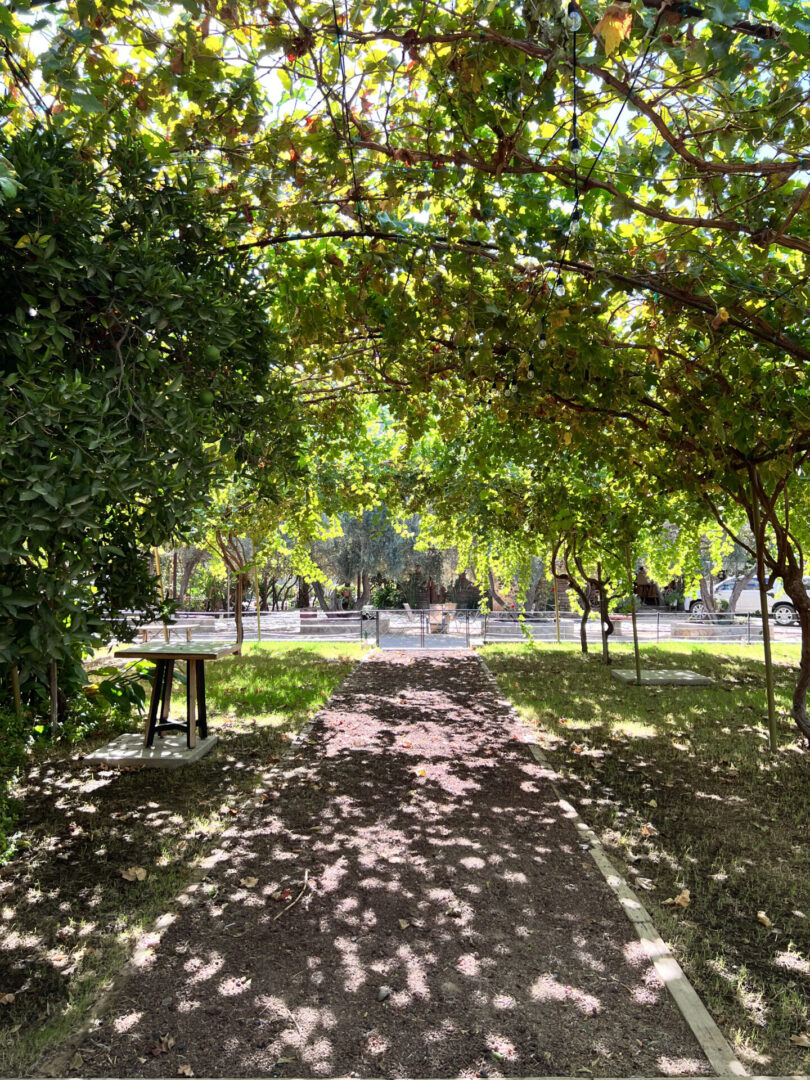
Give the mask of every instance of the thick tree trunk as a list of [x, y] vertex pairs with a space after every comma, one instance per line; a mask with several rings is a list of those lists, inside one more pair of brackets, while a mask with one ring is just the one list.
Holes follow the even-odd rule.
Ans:
[[701, 576], [700, 581], [700, 594], [706, 614], [713, 614], [715, 611], [715, 606], [711, 588], [705, 577]]
[[322, 611], [326, 612], [330, 609], [323, 586], [320, 582], [314, 581], [312, 584], [312, 588], [315, 594], [316, 599]]
[[742, 593], [747, 585], [751, 583], [756, 574], [756, 568], [753, 568], [735, 583], [730, 600], [729, 599], [728, 614], [734, 614], [736, 610], [736, 606]]
[[298, 598], [297, 602], [299, 608], [308, 608], [310, 603], [309, 590], [309, 584], [302, 577], [298, 577]]
[[186, 597], [192, 575], [195, 570], [205, 559], [205, 553], [201, 552], [191, 556], [184, 562], [181, 574], [179, 589], [177, 597], [182, 600]]
[[783, 578], [784, 589], [796, 609], [799, 618], [801, 630], [801, 649], [798, 678], [794, 691], [792, 707], [792, 718], [810, 746], [810, 722], [807, 711], [807, 693], [810, 686], [810, 600], [803, 584], [801, 568], [795, 567], [785, 571]]
[[496, 601], [500, 604], [502, 608], [506, 608], [506, 602], [500, 594], [498, 593], [496, 588], [494, 574], [491, 567], [488, 572], [490, 591], [490, 602], [493, 609]]
[[358, 597], [355, 606], [355, 610], [361, 610], [370, 600], [370, 580], [368, 572], [364, 570], [359, 577], [359, 584]]

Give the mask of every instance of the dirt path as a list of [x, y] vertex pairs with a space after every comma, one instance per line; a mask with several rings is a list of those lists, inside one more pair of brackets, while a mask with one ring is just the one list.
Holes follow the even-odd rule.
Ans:
[[401, 1077], [676, 1074], [708, 1072], [708, 1066], [689, 1031], [647, 962], [624, 916], [556, 804], [553, 793], [473, 655], [407, 655], [388, 652], [361, 665], [330, 702], [302, 751], [290, 760], [277, 793], [263, 807], [235, 821], [204, 887], [168, 929], [137, 977], [125, 985], [110, 1016], [79, 1048], [86, 1076], [176, 1076], [187, 1064], [196, 1076], [363, 1076]]

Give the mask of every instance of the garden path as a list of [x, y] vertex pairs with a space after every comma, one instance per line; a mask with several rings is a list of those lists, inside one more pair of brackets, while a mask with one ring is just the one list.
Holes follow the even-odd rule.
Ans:
[[141, 958], [138, 973], [119, 988], [108, 1014], [78, 1046], [86, 1076], [379, 1076], [392, 1077], [694, 1074], [710, 1071], [701, 1050], [654, 972], [622, 911], [560, 808], [546, 770], [531, 758], [522, 729], [471, 653], [406, 654], [376, 653], [354, 670], [283, 764], [262, 804], [238, 816], [211, 861], [208, 875], [178, 908], [175, 918]]

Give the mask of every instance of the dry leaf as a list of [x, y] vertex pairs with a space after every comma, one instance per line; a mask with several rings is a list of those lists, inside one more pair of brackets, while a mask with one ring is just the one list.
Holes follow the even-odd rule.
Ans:
[[791, 1043], [798, 1046], [810, 1048], [810, 1033], [805, 1032], [801, 1034], [791, 1036]]
[[662, 902], [663, 905], [668, 906], [675, 906], [683, 908], [688, 907], [691, 901], [691, 898], [689, 889], [683, 889], [677, 897], [667, 899]]
[[71, 1070], [79, 1070], [83, 1068], [84, 1062], [81, 1054], [77, 1051], [72, 1057], [70, 1062], [70, 1066]]
[[177, 1074], [178, 1076], [193, 1077], [194, 1075], [193, 1071], [191, 1067], [188, 1063], [183, 1063], [178, 1066]]
[[635, 879], [635, 884], [644, 890], [651, 891], [656, 888], [655, 883], [651, 879], [640, 877]]
[[658, 832], [652, 824], [649, 822], [642, 826], [641, 831], [641, 835], [644, 837], [654, 836], [658, 835]]
[[647, 805], [654, 808], [657, 808], [657, 803], [655, 799], [649, 801]]
[[648, 361], [656, 366], [660, 366], [661, 360], [661, 355], [660, 351], [656, 346], [652, 346], [648, 353]]
[[243, 887], [247, 888], [251, 888], [255, 887], [258, 883], [258, 878], [254, 877], [246, 877], [241, 879], [240, 883]]
[[142, 867], [132, 867], [121, 871], [121, 876], [124, 880], [132, 882], [135, 881], [144, 881], [147, 877], [147, 870]]
[[407, 929], [410, 925], [410, 921], [403, 919], [399, 919], [398, 921], [400, 929], [403, 930]]
[[724, 323], [728, 321], [729, 317], [729, 313], [724, 307], [720, 307], [711, 323], [711, 328], [717, 330]]
[[5, 993], [0, 995], [0, 1005], [12, 1004], [15, 1000], [15, 995], [12, 993]]
[[629, 35], [632, 25], [632, 12], [628, 4], [618, 3], [612, 3], [607, 6], [602, 17], [594, 28], [594, 33], [602, 37], [605, 49], [606, 55], [610, 56]]
[[167, 1053], [171, 1050], [174, 1045], [175, 1040], [171, 1035], [167, 1034], [159, 1037], [159, 1042], [149, 1047], [149, 1051], [153, 1057], [157, 1057]]
[[772, 922], [763, 910], [757, 911], [757, 920], [764, 926], [769, 928], [773, 925]]

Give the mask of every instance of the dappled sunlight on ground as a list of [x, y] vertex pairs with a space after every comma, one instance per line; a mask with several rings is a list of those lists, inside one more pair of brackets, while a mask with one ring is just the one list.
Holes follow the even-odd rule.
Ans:
[[[151, 961], [134, 983], [125, 983], [113, 1014], [79, 1046], [85, 1075], [166, 1076], [187, 1062], [198, 1076], [492, 1076], [675, 1073], [683, 1061], [706, 1072], [694, 1040], [646, 961], [639, 957], [633, 932], [558, 804], [545, 770], [528, 755], [526, 730], [512, 721], [472, 656], [406, 657], [389, 654], [361, 665], [333, 699], [307, 741], [286, 764], [284, 778], [258, 809], [233, 821], [211, 859], [206, 880], [191, 887], [174, 920], [150, 949]], [[172, 1048], [161, 1050], [160, 1035], [172, 1035]]]

